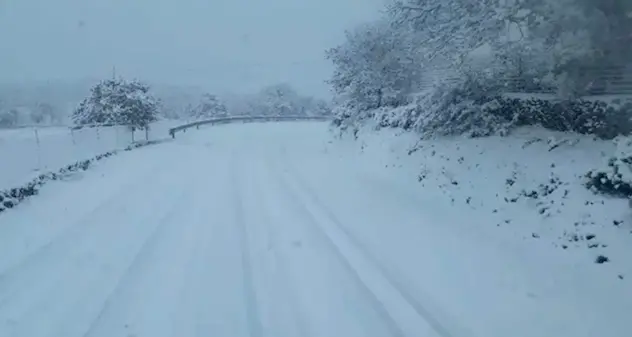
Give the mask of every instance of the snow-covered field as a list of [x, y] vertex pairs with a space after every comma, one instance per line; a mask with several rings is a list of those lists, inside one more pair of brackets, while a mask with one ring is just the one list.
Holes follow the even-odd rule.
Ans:
[[[66, 127], [40, 127], [37, 128], [0, 129], [0, 190], [19, 186], [41, 173], [55, 170], [80, 160], [84, 160], [105, 152], [126, 147], [132, 143], [132, 135], [130, 130], [125, 127], [86, 128], [74, 131]], [[149, 135], [150, 141], [168, 137], [168, 129], [178, 123], [171, 121], [162, 121], [153, 124]], [[144, 131], [136, 131], [134, 137], [136, 141], [145, 139]]]
[[[324, 336], [561, 337], [628, 336], [632, 328], [632, 269], [632, 239], [627, 202], [596, 197], [583, 189], [577, 176], [595, 165], [612, 146], [582, 138], [556, 135], [556, 141], [546, 141], [551, 134], [527, 133], [510, 138], [432, 141], [408, 157], [407, 150], [416, 143], [411, 135], [398, 136], [389, 131], [359, 136], [361, 141], [333, 140], [326, 123], [289, 122], [283, 123], [226, 125], [190, 131], [171, 142], [123, 153], [106, 160], [68, 182], [55, 181], [43, 187], [39, 194], [0, 216], [0, 336], [153, 336]], [[517, 197], [523, 188], [528, 194], [542, 182], [558, 188], [539, 198]], [[601, 253], [611, 260], [600, 265], [593, 261]], [[559, 139], [571, 139], [549, 151]], [[529, 142], [535, 134], [544, 140]]]

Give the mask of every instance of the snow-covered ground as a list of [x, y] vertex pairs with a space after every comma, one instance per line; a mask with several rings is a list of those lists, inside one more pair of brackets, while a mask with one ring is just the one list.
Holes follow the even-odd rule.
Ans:
[[632, 211], [628, 206], [628, 201], [596, 195], [584, 187], [586, 172], [605, 167], [608, 159], [615, 154], [616, 145], [614, 141], [595, 140], [594, 137], [525, 128], [514, 132], [511, 137], [492, 137], [469, 139], [458, 137], [421, 141], [413, 134], [385, 130], [377, 133], [367, 132], [359, 136], [359, 141], [345, 140], [338, 143], [367, 161], [366, 166], [388, 171], [390, 176], [407, 185], [413, 184], [427, 195], [466, 216], [468, 222], [475, 223], [477, 227], [495, 227], [494, 233], [526, 241], [528, 245], [544, 246], [575, 258], [579, 264], [592, 263], [601, 255], [608, 257], [609, 263], [594, 267], [597, 271], [618, 277], [628, 275], [632, 278], [632, 261], [627, 260], [632, 248]]
[[[601, 199], [583, 190], [575, 176], [599, 162], [600, 151], [611, 151], [610, 145], [581, 139], [579, 144], [565, 143], [549, 152], [546, 139], [523, 146], [535, 133], [506, 139], [438, 140], [407, 156], [415, 137], [384, 132], [361, 137], [361, 141], [333, 140], [326, 123], [294, 122], [290, 123], [224, 125], [185, 133], [174, 141], [121, 154], [104, 161], [70, 181], [49, 183], [37, 196], [0, 215], [0, 336], [30, 337], [45, 336], [293, 336], [398, 336], [563, 337], [628, 336], [632, 328], [632, 272], [628, 261], [632, 247], [627, 202]], [[531, 200], [521, 196], [514, 202], [503, 201], [548, 181], [553, 171], [563, 183], [550, 196]], [[610, 263], [594, 264], [596, 254], [608, 255]], [[578, 240], [566, 240], [562, 233], [577, 230]], [[607, 222], [620, 217], [619, 226]], [[423, 169], [426, 178], [416, 181]]]
[[[35, 128], [0, 129], [0, 190], [19, 186], [41, 173], [55, 170], [80, 160], [84, 160], [105, 152], [126, 147], [132, 143], [132, 135], [130, 130], [124, 127], [86, 128], [74, 131], [66, 127], [39, 127]], [[167, 129], [178, 123], [171, 121], [160, 121], [152, 125], [149, 136], [150, 140], [154, 140], [169, 137]], [[134, 136], [136, 141], [145, 139], [144, 131], [136, 131]]]

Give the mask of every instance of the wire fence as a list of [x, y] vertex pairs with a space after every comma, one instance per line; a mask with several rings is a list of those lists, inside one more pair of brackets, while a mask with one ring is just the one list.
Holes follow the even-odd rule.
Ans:
[[125, 148], [136, 141], [165, 139], [169, 136], [168, 131], [176, 122], [167, 121], [154, 123], [146, 134], [145, 130], [139, 130], [134, 133], [127, 126], [89, 127], [74, 129], [66, 127], [34, 127], [10, 129], [0, 129], [0, 190], [18, 185], [31, 179], [38, 174], [60, 168], [80, 160], [84, 160], [109, 151]]

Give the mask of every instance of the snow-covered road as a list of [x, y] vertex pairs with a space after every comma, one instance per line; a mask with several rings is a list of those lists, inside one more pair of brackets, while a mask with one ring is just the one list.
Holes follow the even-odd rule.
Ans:
[[465, 223], [453, 223], [454, 210], [414, 192], [418, 185], [390, 179], [366, 161], [335, 150], [324, 123], [296, 123], [229, 125], [187, 132], [175, 141], [121, 154], [69, 181], [52, 183], [41, 195], [0, 216], [0, 337], [159, 337], [163, 336], [296, 337], [440, 336], [444, 337], [625, 336], [630, 330], [631, 296], [620, 290], [624, 283], [613, 280], [606, 289], [596, 289], [588, 270], [563, 266], [563, 259], [532, 256]]

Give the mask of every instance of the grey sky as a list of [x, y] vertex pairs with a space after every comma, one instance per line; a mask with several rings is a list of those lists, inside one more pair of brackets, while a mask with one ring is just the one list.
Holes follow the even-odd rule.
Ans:
[[0, 0], [0, 77], [1, 82], [58, 79], [73, 79], [109, 76], [113, 66], [123, 75], [166, 84], [186, 84], [199, 85], [214, 91], [251, 92], [267, 84], [282, 81], [291, 82], [300, 92], [327, 95], [327, 87], [323, 82], [331, 71], [329, 63], [324, 60], [324, 50], [340, 42], [345, 29], [374, 17], [379, 9], [381, 0]]

